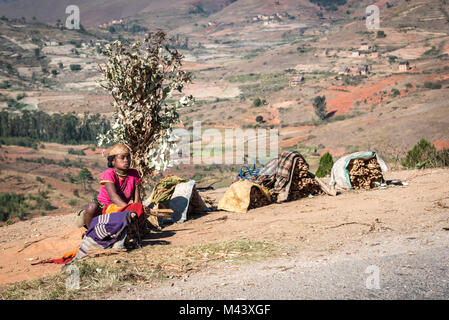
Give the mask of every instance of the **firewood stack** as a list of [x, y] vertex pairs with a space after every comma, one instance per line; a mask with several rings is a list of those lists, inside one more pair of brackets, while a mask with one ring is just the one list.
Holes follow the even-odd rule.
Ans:
[[380, 183], [384, 182], [381, 168], [375, 156], [374, 158], [368, 159], [357, 159], [351, 160], [347, 167], [352, 187], [355, 189], [370, 189], [377, 187], [376, 182]]
[[301, 198], [306, 197], [310, 195], [322, 194], [323, 192], [320, 186], [316, 180], [315, 181], [314, 175], [309, 172], [309, 166], [303, 157], [298, 157], [296, 165], [293, 171], [292, 181], [288, 198], [288, 200], [295, 200]]
[[248, 209], [253, 209], [265, 206], [270, 204], [271, 202], [267, 197], [260, 189], [256, 187], [252, 187], [250, 193], [250, 203]]

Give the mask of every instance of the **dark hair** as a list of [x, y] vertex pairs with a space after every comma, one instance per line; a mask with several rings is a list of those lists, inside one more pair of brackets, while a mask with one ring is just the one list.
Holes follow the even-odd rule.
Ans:
[[108, 163], [108, 168], [113, 168], [114, 166], [112, 162], [115, 158], [115, 155], [112, 155], [107, 157]]

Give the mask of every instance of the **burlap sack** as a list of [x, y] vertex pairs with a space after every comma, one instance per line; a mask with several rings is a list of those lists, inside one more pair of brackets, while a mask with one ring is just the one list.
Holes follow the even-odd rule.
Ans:
[[251, 196], [253, 188], [256, 188], [262, 195], [266, 199], [263, 199], [265, 204], [269, 204], [271, 201], [271, 195], [267, 189], [255, 183], [251, 182], [247, 180], [239, 180], [241, 181], [234, 182], [226, 191], [223, 197], [218, 204], [218, 209], [228, 211], [234, 212], [245, 213], [249, 210], [251, 202]]

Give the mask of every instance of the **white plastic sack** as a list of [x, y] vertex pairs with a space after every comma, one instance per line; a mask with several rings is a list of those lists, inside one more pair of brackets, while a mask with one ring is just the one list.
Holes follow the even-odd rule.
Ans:
[[358, 152], [347, 155], [337, 160], [334, 164], [331, 171], [331, 179], [329, 183], [331, 186], [342, 189], [353, 189], [350, 181], [349, 174], [347, 167], [349, 163], [352, 159], [369, 159], [375, 156], [380, 166], [383, 173], [387, 172], [388, 168], [386, 164], [382, 158], [376, 153], [372, 151], [361, 151], [363, 152]]

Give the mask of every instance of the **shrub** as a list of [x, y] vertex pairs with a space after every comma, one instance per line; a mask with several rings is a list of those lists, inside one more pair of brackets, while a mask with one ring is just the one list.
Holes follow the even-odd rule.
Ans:
[[386, 36], [385, 32], [381, 30], [380, 30], [378, 31], [377, 32], [377, 38], [385, 38]]
[[315, 112], [318, 117], [322, 120], [324, 120], [326, 117], [327, 112], [326, 109], [326, 97], [324, 96], [316, 96], [313, 101], [313, 107], [315, 108]]
[[19, 94], [16, 96], [16, 100], [18, 101], [23, 99], [23, 98], [27, 97], [26, 93], [22, 93], [24, 94]]
[[400, 91], [398, 89], [394, 88], [391, 90], [391, 95], [392, 97], [396, 97], [396, 96], [400, 95]]
[[257, 98], [253, 100], [253, 106], [258, 107], [262, 104], [262, 102], [260, 98]]
[[11, 86], [8, 80], [4, 80], [1, 84], [0, 82], [0, 89], [7, 89], [11, 87]]
[[77, 182], [83, 185], [84, 189], [85, 190], [86, 190], [86, 186], [89, 182], [93, 181], [93, 177], [90, 171], [86, 168], [82, 168], [78, 173], [75, 179], [76, 179]]
[[71, 71], [78, 71], [82, 69], [81, 66], [82, 65], [76, 64], [70, 64], [70, 66], [69, 66]]
[[256, 122], [260, 123], [264, 122], [264, 121], [263, 117], [259, 115], [259, 116], [256, 117]]
[[44, 200], [42, 204], [42, 208], [47, 211], [53, 210], [54, 208], [48, 200]]
[[332, 155], [328, 152], [327, 152], [320, 158], [319, 167], [317, 170], [315, 175], [320, 178], [330, 174], [334, 163]]
[[22, 220], [23, 220], [26, 214], [25, 211], [25, 197], [23, 194], [19, 194], [6, 192], [7, 193], [0, 193], [0, 220], [4, 222], [12, 221], [13, 216], [16, 215]]
[[389, 61], [390, 64], [396, 62], [396, 60], [399, 58], [395, 56], [390, 56], [388, 57]]
[[77, 150], [72, 148], [69, 148], [68, 151], [69, 154], [76, 155], [82, 155], [82, 156], [86, 155], [84, 151], [81, 149]]
[[442, 85], [440, 84], [427, 81], [427, 82], [424, 83], [424, 87], [430, 89], [441, 89]]
[[0, 143], [6, 145], [14, 145], [32, 148], [37, 150], [38, 144], [39, 142], [35, 139], [27, 137], [0, 137]]
[[407, 155], [402, 161], [402, 165], [407, 168], [411, 169], [416, 168], [420, 169], [423, 168], [431, 168], [449, 166], [449, 150], [445, 150], [437, 151], [434, 145], [422, 138], [407, 154]]

